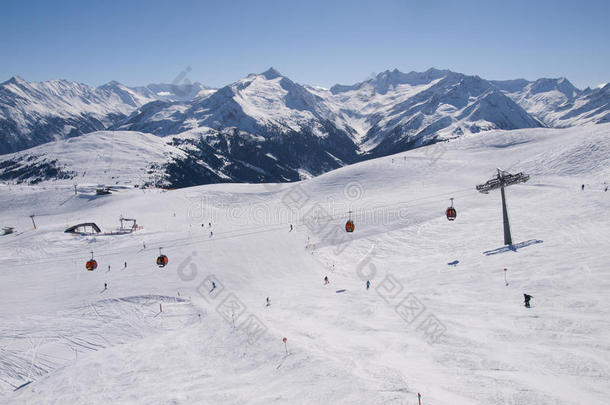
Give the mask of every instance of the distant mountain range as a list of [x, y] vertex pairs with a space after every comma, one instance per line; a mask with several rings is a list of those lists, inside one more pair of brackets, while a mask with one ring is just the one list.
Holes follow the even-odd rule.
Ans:
[[[292, 181], [316, 175], [361, 160], [396, 153], [428, 144], [488, 130], [545, 127], [561, 127], [610, 122], [610, 84], [593, 89], [578, 90], [565, 78], [555, 79], [491, 81], [446, 70], [430, 69], [424, 72], [385, 71], [368, 80], [351, 85], [335, 85], [329, 89], [297, 84], [272, 68], [260, 74], [252, 74], [220, 89], [212, 89], [200, 84], [153, 84], [143, 87], [128, 87], [114, 81], [96, 88], [63, 80], [34, 83], [15, 77], [0, 85], [0, 154], [0, 176], [3, 180], [28, 182], [59, 178], [79, 177], [78, 171], [65, 167], [71, 164], [64, 161], [63, 176], [57, 176], [52, 163], [59, 161], [50, 149], [66, 151], [56, 143], [46, 148], [28, 149], [51, 141], [65, 142], [69, 139], [98, 131], [114, 131], [127, 142], [131, 139], [152, 139], [147, 135], [130, 136], [130, 131], [163, 137], [166, 145], [181, 151], [168, 153], [165, 162], [155, 158], [155, 177], [143, 183], [177, 187], [216, 182], [271, 182]], [[34, 175], [27, 175], [27, 159], [36, 160], [45, 170]], [[101, 142], [116, 137], [93, 136]]]
[[83, 84], [59, 80], [43, 82], [27, 82], [16, 75], [0, 85], [0, 154], [22, 150], [51, 141], [79, 136], [83, 134], [108, 128], [122, 121], [137, 108], [156, 100], [188, 100], [196, 96], [201, 92], [205, 93], [209, 89], [199, 83], [178, 86], [162, 84], [152, 84], [145, 87], [137, 87], [131, 88], [114, 81], [95, 88]]

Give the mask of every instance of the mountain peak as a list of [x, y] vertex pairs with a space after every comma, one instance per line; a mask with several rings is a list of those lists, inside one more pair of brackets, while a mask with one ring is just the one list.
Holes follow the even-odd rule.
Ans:
[[377, 78], [388, 77], [392, 77], [400, 75], [405, 75], [401, 71], [396, 68], [392, 69], [394, 70], [386, 70], [376, 75]]
[[545, 78], [539, 79], [531, 83], [530, 87], [530, 91], [535, 94], [540, 93], [556, 90], [564, 94], [569, 97], [572, 97], [577, 90], [570, 81], [563, 77], [559, 78]]
[[443, 70], [432, 67], [425, 71], [425, 73], [432, 74], [441, 74], [449, 72], [448, 70]]
[[122, 87], [121, 83], [118, 82], [114, 80], [111, 81], [99, 86], [98, 88], [100, 89], [109, 90], [113, 89], [120, 88]]
[[260, 74], [263, 76], [267, 79], [270, 80], [275, 79], [279, 77], [282, 77], [282, 74], [278, 71], [272, 67], [269, 68], [269, 69], [262, 73]]
[[10, 79], [3, 83], [1, 84], [17, 84], [19, 85], [28, 83], [24, 80], [24, 79], [17, 75], [15, 75], [10, 78]]

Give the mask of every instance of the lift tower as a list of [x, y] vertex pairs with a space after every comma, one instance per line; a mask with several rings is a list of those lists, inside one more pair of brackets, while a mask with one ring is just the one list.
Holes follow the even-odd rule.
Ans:
[[487, 194], [491, 191], [499, 188], [501, 192], [503, 216], [504, 240], [504, 245], [512, 245], [512, 240], [508, 215], [506, 204], [505, 191], [505, 187], [516, 184], [525, 182], [529, 180], [529, 175], [523, 173], [511, 174], [498, 168], [497, 171], [497, 175], [483, 184], [476, 186], [477, 191]]

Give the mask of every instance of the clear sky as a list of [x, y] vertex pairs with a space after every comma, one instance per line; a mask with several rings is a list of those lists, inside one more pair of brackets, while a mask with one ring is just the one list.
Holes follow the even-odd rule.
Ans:
[[54, 1], [0, 0], [0, 82], [17, 74], [30, 81], [62, 78], [98, 86], [113, 79], [128, 85], [141, 85], [153, 82], [171, 82], [189, 66], [187, 79], [217, 87], [230, 83], [250, 73], [263, 71], [272, 66], [297, 82], [328, 87], [336, 83], [349, 84], [369, 78], [371, 73], [396, 68], [402, 71], [421, 71], [432, 67], [449, 69], [490, 79], [566, 77], [580, 88], [610, 82], [610, 0], [573, 1], [519, 0], [341, 1], [325, 0], [285, 1], [156, 1], [116, 1], [58, 0]]

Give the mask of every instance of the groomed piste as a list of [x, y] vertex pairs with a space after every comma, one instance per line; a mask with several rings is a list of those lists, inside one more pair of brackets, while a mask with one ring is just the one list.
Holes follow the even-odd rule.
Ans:
[[[418, 404], [418, 393], [422, 404], [607, 404], [610, 397], [610, 272], [609, 193], [604, 191], [610, 179], [610, 123], [566, 129], [536, 129], [486, 132], [342, 168], [303, 182], [282, 184], [221, 184], [173, 190], [123, 188], [106, 196], [94, 196], [90, 189], [74, 194], [73, 185], [49, 181], [34, 186], [0, 185], [0, 226], [15, 227], [15, 233], [0, 236], [0, 402], [10, 404], [77, 403], [195, 403], [234, 404], [305, 403]], [[505, 189], [513, 243], [505, 246], [500, 191], [481, 194], [474, 188], [497, 173], [497, 167], [511, 173], [527, 173], [529, 180]], [[105, 236], [64, 234], [67, 225], [94, 221], [102, 229], [114, 228], [119, 214], [135, 217], [145, 228], [133, 233]], [[98, 265], [92, 272], [84, 268], [92, 253]], [[524, 307], [524, 293], [532, 296], [530, 308]], [[160, 254], [168, 259], [164, 266], [157, 265]]]

